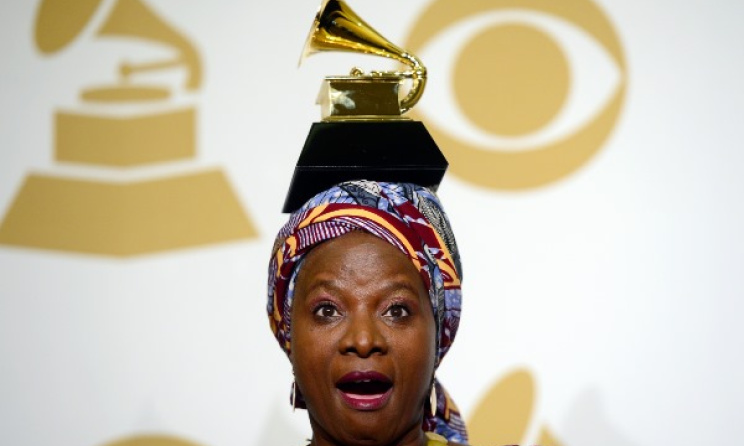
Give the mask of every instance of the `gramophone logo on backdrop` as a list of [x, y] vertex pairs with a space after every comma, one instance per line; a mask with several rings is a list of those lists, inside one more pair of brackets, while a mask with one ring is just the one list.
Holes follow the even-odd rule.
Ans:
[[[427, 126], [441, 146], [450, 163], [450, 171], [462, 178], [478, 185], [494, 189], [518, 190], [543, 186], [570, 175], [587, 162], [602, 146], [616, 124], [626, 92], [626, 63], [618, 36], [606, 15], [591, 0], [470, 0], [466, 1], [434, 0], [414, 25], [405, 47], [427, 60], [430, 71], [428, 94], [417, 111], [425, 115]], [[427, 108], [426, 100], [437, 105]]]
[[[484, 395], [467, 421], [469, 439], [473, 445], [530, 444], [545, 446], [563, 446], [547, 424], [534, 419], [534, 415], [536, 403], [536, 387], [532, 374], [526, 370], [517, 370], [508, 374], [493, 385]], [[531, 435], [531, 425], [535, 425], [532, 430], [537, 430]]]
[[181, 438], [164, 435], [156, 435], [151, 434], [147, 435], [140, 435], [128, 437], [106, 444], [106, 446], [201, 446], [196, 443]]
[[[35, 44], [46, 55], [58, 54], [99, 17], [104, 19], [95, 34], [96, 38], [126, 39], [173, 50], [173, 59], [120, 64], [117, 81], [108, 86], [85, 88], [80, 93], [81, 104], [76, 110], [56, 110], [54, 120], [54, 160], [71, 165], [108, 168], [111, 176], [141, 172], [148, 168], [181, 168], [196, 156], [196, 109], [191, 105], [177, 105], [179, 97], [197, 91], [201, 84], [201, 61], [189, 40], [160, 18], [141, 0], [42, 0], [35, 24]], [[197, 170], [192, 167], [188, 172], [131, 181], [101, 181], [61, 175], [29, 174], [0, 226], [0, 244], [117, 256], [126, 256], [255, 237], [257, 233], [223, 173], [218, 169]], [[144, 74], [165, 73], [181, 69], [185, 80], [174, 88], [156, 84]]]

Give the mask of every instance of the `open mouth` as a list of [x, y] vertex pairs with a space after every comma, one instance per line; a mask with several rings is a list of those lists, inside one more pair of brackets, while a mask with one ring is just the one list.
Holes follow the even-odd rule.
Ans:
[[393, 385], [392, 381], [386, 376], [380, 373], [371, 371], [373, 372], [350, 372], [343, 376], [336, 384], [337, 389], [339, 390], [344, 401], [351, 407], [358, 410], [376, 410], [383, 406], [387, 401], [392, 391]]
[[392, 384], [388, 382], [369, 380], [341, 383], [337, 385], [338, 389], [345, 393], [363, 396], [373, 396], [383, 394], [389, 390], [392, 386]]

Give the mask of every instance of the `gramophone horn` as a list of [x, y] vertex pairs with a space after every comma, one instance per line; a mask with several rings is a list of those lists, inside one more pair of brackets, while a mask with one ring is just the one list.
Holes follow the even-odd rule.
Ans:
[[379, 75], [394, 75], [412, 80], [412, 85], [408, 94], [400, 103], [401, 112], [407, 111], [417, 103], [423, 92], [426, 81], [426, 69], [416, 56], [392, 43], [371, 27], [355, 13], [341, 0], [324, 0], [316, 16], [307, 39], [300, 62], [310, 55], [323, 51], [349, 51], [376, 55], [394, 59], [411, 67], [412, 71], [373, 73]]
[[40, 4], [37, 14], [35, 25], [35, 42], [38, 49], [45, 54], [51, 54], [55, 53], [71, 43], [87, 24], [98, 8], [102, 0], [82, 0], [71, 2], [67, 0], [43, 0]]

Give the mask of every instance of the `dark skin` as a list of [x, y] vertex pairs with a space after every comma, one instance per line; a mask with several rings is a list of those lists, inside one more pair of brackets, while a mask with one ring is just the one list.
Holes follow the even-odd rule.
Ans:
[[[291, 317], [292, 350], [290, 355], [296, 383], [306, 402], [313, 434], [312, 445], [317, 446], [422, 446], [428, 443], [421, 426], [435, 368], [435, 344], [436, 328], [428, 292], [420, 275], [409, 259], [389, 243], [369, 234], [353, 232], [321, 244], [308, 254], [297, 278]], [[391, 382], [389, 394], [378, 407], [361, 409], [348, 402], [338, 384], [342, 377], [355, 372], [374, 372], [386, 376]]]

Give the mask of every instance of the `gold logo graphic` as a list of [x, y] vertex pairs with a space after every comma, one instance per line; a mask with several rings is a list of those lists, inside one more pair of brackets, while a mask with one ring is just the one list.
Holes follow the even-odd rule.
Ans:
[[472, 444], [486, 445], [517, 444], [538, 444], [542, 446], [562, 446], [548, 427], [544, 425], [540, 426], [536, 441], [530, 441], [527, 434], [530, 426], [535, 398], [535, 388], [532, 376], [525, 370], [518, 370], [508, 375], [492, 386], [475, 409], [467, 424], [470, 438]]
[[[120, 64], [117, 81], [112, 84], [85, 88], [80, 92], [81, 110], [58, 110], [55, 114], [55, 161], [72, 165], [124, 170], [193, 159], [196, 155], [195, 131], [196, 109], [191, 105], [177, 105], [178, 93], [184, 96], [198, 90], [202, 81], [202, 67], [198, 53], [189, 40], [164, 21], [141, 0], [116, 0], [112, 3], [99, 0], [43, 0], [38, 11], [35, 26], [35, 42], [39, 51], [48, 55], [57, 53], [66, 47], [102, 12], [105, 19], [95, 33], [97, 39], [127, 39], [170, 50], [173, 56], [159, 60]], [[0, 244], [117, 256], [126, 256], [254, 237], [258, 234], [220, 169], [197, 170], [145, 180], [111, 182], [56, 175], [29, 174], [0, 226]], [[183, 84], [176, 89], [156, 83], [147, 74], [177, 72], [183, 75]], [[98, 11], [107, 5], [111, 6], [108, 11]]]
[[160, 435], [143, 435], [139, 436], [134, 436], [106, 444], [106, 446], [201, 446], [197, 444], [186, 440], [168, 436]]
[[[595, 113], [582, 128], [551, 141], [532, 144], [524, 150], [512, 150], [503, 145], [504, 138], [518, 138], [532, 135], [548, 126], [564, 107], [573, 85], [569, 61], [554, 38], [534, 24], [513, 19], [491, 23], [469, 40], [460, 50], [451, 70], [451, 84], [458, 108], [469, 125], [486, 136], [477, 140], [455, 136], [440, 125], [426, 124], [450, 162], [450, 169], [458, 176], [478, 185], [494, 189], [516, 190], [544, 186], [571, 174], [584, 164], [601, 148], [617, 121], [626, 93], [626, 63], [619, 39], [606, 15], [590, 0], [545, 1], [541, 0], [472, 0], [465, 2], [449, 0], [435, 0], [423, 13], [414, 26], [405, 46], [418, 54], [444, 30], [468, 20], [489, 17], [497, 13], [526, 12], [556, 19], [575, 27], [601, 46], [616, 66], [619, 76], [617, 87], [602, 109]], [[478, 141], [489, 138], [489, 145]]]

